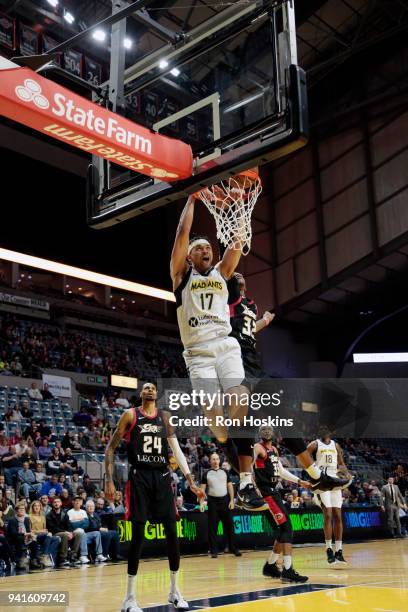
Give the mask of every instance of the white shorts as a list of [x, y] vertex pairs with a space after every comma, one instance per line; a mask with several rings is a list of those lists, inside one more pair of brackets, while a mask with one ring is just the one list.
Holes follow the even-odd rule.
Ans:
[[341, 508], [343, 503], [342, 492], [341, 488], [336, 490], [320, 492], [316, 493], [314, 496], [315, 503], [321, 507], [325, 506], [327, 508]]
[[205, 387], [215, 388], [219, 389], [221, 387], [224, 392], [233, 387], [240, 385], [244, 381], [245, 376], [240, 345], [236, 339], [230, 336], [222, 338], [217, 338], [205, 344], [192, 348], [186, 349], [183, 354], [191, 381], [194, 388], [201, 386], [199, 382], [200, 379], [205, 379]]

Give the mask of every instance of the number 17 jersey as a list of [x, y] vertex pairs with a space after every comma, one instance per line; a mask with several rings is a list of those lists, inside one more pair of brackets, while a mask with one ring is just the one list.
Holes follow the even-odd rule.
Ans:
[[141, 407], [137, 408], [133, 408], [133, 420], [131, 425], [124, 437], [127, 447], [127, 455], [129, 463], [131, 467], [166, 471], [169, 460], [169, 451], [167, 439], [167, 430], [162, 411], [157, 409], [153, 416], [148, 416], [143, 411]]
[[177, 305], [177, 315], [182, 343], [186, 349], [191, 348], [218, 338], [226, 337], [230, 334], [231, 330], [228, 302], [228, 293], [227, 282], [221, 274], [217, 266], [209, 269], [207, 273], [202, 274], [193, 268], [189, 269], [175, 293]]

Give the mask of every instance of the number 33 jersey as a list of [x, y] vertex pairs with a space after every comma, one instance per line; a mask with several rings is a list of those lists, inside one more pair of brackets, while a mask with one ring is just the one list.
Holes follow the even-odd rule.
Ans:
[[180, 285], [175, 292], [177, 307], [177, 315], [181, 339], [185, 348], [191, 348], [218, 338], [227, 337], [230, 333], [231, 329], [228, 302], [228, 292], [227, 283], [219, 271], [218, 265], [209, 269], [207, 273], [201, 274], [193, 268], [189, 269]]
[[137, 408], [133, 408], [133, 420], [131, 425], [124, 437], [127, 445], [127, 453], [129, 464], [133, 467], [166, 471], [169, 460], [169, 453], [166, 424], [164, 420], [162, 411], [157, 409], [155, 415], [151, 416], [147, 416], [143, 411], [141, 407]]

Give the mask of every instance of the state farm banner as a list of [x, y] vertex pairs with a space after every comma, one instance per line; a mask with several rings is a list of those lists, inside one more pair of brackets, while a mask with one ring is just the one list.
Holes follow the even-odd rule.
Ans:
[[0, 302], [23, 306], [39, 310], [50, 311], [50, 303], [40, 300], [33, 299], [6, 293], [0, 292]]
[[192, 151], [190, 146], [181, 141], [157, 134], [121, 116], [110, 111], [39, 75], [28, 68], [19, 66], [0, 56], [0, 114], [89, 153], [103, 158], [131, 170], [168, 182], [174, 181], [190, 177], [192, 173]]
[[71, 398], [72, 394], [71, 389], [71, 378], [53, 375], [43, 373], [42, 378], [44, 384], [48, 384], [49, 391], [56, 397], [60, 397]]

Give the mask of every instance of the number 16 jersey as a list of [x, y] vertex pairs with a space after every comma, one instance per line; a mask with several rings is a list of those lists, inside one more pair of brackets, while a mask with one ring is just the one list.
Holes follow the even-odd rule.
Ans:
[[181, 338], [184, 348], [188, 349], [208, 342], [217, 338], [227, 337], [231, 331], [230, 319], [228, 303], [228, 292], [227, 283], [219, 271], [218, 265], [209, 269], [207, 273], [201, 274], [193, 268], [189, 269], [175, 293], [177, 305], [177, 315]]
[[127, 455], [129, 463], [131, 467], [166, 471], [169, 460], [169, 451], [167, 439], [167, 430], [162, 411], [157, 409], [155, 415], [148, 417], [139, 406], [139, 408], [133, 408], [133, 420], [131, 425], [124, 437], [127, 444]]

